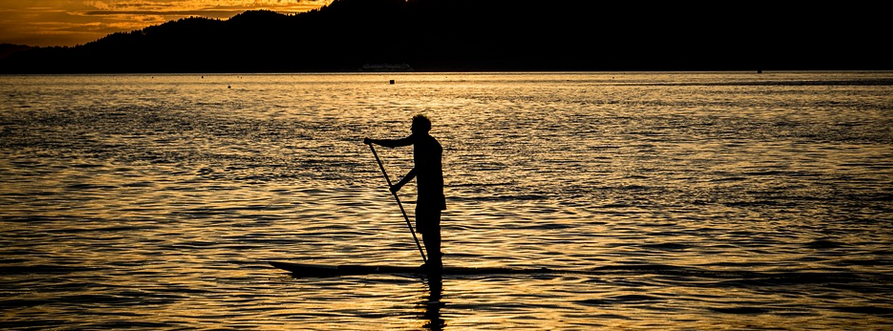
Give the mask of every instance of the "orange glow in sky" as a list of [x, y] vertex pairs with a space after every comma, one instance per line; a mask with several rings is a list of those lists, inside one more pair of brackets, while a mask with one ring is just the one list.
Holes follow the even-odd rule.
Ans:
[[115, 32], [128, 32], [186, 17], [196, 16], [212, 18], [226, 19], [248, 10], [266, 9], [282, 13], [296, 13], [308, 11], [329, 4], [333, 0], [36, 0], [0, 0], [0, 43], [9, 43], [36, 46], [73, 46], [96, 40]]

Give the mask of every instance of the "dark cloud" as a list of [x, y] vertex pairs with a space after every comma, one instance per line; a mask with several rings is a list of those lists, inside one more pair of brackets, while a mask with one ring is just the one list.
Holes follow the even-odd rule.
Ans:
[[198, 16], [221, 17], [229, 17], [251, 9], [241, 9], [217, 10], [211, 9], [213, 10], [196, 10], [178, 11], [144, 10], [101, 10], [82, 12], [82, 15], [93, 16], [105, 16], [128, 15], [135, 15], [133, 16], [146, 15], [173, 16]]

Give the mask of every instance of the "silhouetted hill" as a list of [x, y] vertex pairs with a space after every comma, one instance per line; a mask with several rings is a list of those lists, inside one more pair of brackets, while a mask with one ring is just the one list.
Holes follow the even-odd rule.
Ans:
[[630, 2], [607, 4], [593, 1], [419, 0], [337, 0], [324, 8], [296, 15], [284, 15], [266, 11], [248, 11], [227, 20], [187, 18], [127, 33], [117, 33], [77, 47], [37, 48], [19, 51], [0, 61], [0, 72], [18, 73], [111, 72], [290, 72], [357, 71], [365, 64], [408, 64], [418, 71], [573, 70], [792, 70], [893, 69], [893, 63], [885, 53], [884, 11], [879, 8], [766, 7], [753, 3], [725, 3], [720, 7]]
[[15, 53], [35, 48], [25, 45], [20, 45], [4, 43], [5, 44], [0, 44], [0, 60], [8, 57]]

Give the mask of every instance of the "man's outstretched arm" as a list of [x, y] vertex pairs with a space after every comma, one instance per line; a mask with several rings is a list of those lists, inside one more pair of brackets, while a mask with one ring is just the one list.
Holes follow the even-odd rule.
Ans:
[[364, 138], [363, 143], [368, 145], [369, 144], [374, 144], [386, 147], [399, 147], [412, 145], [413, 141], [412, 136], [407, 137], [399, 139], [376, 139]]

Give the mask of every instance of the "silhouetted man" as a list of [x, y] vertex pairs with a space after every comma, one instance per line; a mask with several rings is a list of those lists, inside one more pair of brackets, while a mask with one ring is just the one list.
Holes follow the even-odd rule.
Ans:
[[418, 193], [415, 217], [416, 221], [416, 232], [422, 233], [428, 259], [426, 267], [435, 270], [441, 270], [442, 264], [440, 223], [442, 210], [446, 209], [445, 198], [443, 193], [442, 154], [442, 148], [436, 139], [429, 134], [431, 123], [429, 119], [422, 115], [415, 115], [412, 120], [411, 135], [401, 139], [364, 139], [364, 144], [375, 144], [387, 147], [396, 147], [413, 145], [414, 167], [397, 183], [390, 188], [391, 192], [396, 193], [408, 182], [414, 178], [417, 178]]

